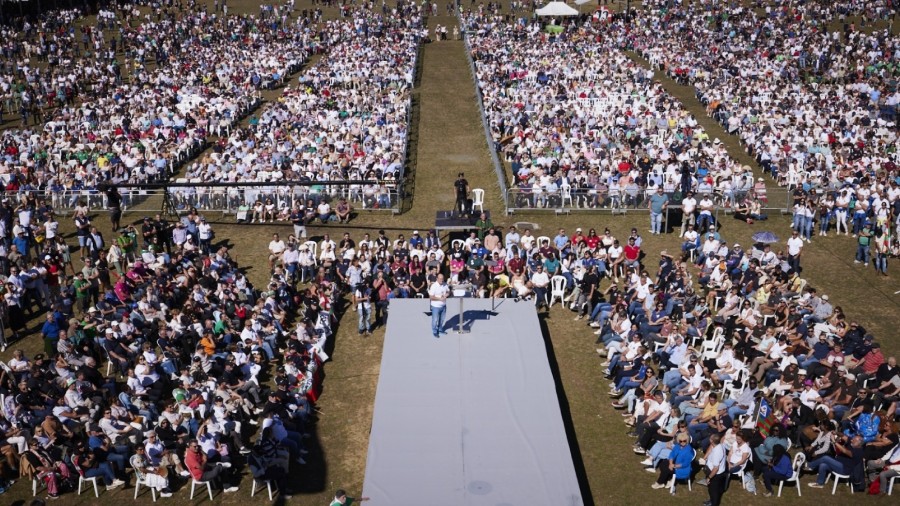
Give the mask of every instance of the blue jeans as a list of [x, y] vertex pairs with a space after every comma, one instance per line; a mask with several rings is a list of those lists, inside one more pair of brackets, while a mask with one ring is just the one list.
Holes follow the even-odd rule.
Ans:
[[371, 329], [370, 321], [371, 317], [371, 305], [367, 303], [363, 303], [358, 305], [358, 311], [359, 315], [358, 322], [358, 331], [360, 334], [364, 332], [369, 332]]
[[651, 233], [661, 233], [662, 221], [662, 212], [658, 213], [651, 211], [650, 213], [650, 217]]
[[446, 313], [446, 305], [441, 306], [437, 306], [431, 305], [432, 319], [432, 329], [433, 335], [437, 336], [443, 329], [444, 324], [444, 320]]
[[98, 476], [103, 477], [105, 485], [110, 486], [116, 478], [108, 462], [102, 462], [95, 468], [88, 469], [84, 471], [85, 478], [90, 478]]
[[818, 470], [817, 483], [821, 485], [825, 483], [826, 479], [831, 472], [835, 472], [839, 474], [846, 474], [844, 466], [841, 462], [830, 456], [824, 456], [809, 462], [809, 467], [815, 471]]
[[875, 264], [876, 272], [881, 272], [887, 275], [887, 256], [882, 253], [877, 253], [875, 259]]
[[858, 235], [863, 228], [866, 220], [866, 212], [854, 212], [852, 219], [852, 231], [854, 235]]
[[828, 212], [820, 216], [820, 234], [823, 234], [827, 233], [832, 216], [832, 212]]
[[869, 249], [869, 245], [864, 245], [858, 244], [858, 247], [856, 255], [856, 261], [860, 262], [869, 263], [869, 255], [870, 251]]

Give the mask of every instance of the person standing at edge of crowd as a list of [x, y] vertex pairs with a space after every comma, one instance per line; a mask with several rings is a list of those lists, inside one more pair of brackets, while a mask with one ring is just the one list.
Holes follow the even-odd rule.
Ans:
[[650, 233], [658, 235], [662, 234], [662, 228], [663, 214], [667, 208], [669, 200], [668, 196], [664, 193], [661, 185], [657, 187], [656, 192], [649, 198], [648, 207], [650, 211], [651, 224]]
[[110, 185], [106, 191], [107, 203], [112, 230], [115, 234], [120, 228], [120, 222], [122, 213], [121, 206], [121, 196], [116, 186]]
[[445, 333], [443, 329], [446, 312], [446, 301], [449, 295], [450, 291], [443, 274], [438, 274], [436, 281], [430, 286], [428, 292], [429, 293], [432, 321], [432, 332], [434, 337], [438, 338], [441, 333]]
[[727, 467], [727, 452], [719, 434], [713, 434], [710, 438], [710, 445], [714, 448], [708, 453], [706, 466], [709, 468], [708, 487], [709, 500], [703, 503], [704, 506], [719, 506], [723, 495], [724, 495], [729, 475]]

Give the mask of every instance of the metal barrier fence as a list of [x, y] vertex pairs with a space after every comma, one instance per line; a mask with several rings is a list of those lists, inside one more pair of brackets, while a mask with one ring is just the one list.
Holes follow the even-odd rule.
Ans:
[[[584, 212], [601, 212], [606, 211], [616, 214], [632, 211], [648, 211], [648, 191], [643, 189], [625, 190], [595, 190], [566, 187], [550, 190], [536, 190], [530, 187], [516, 187], [506, 191], [507, 212], [545, 211], [559, 213]], [[793, 206], [792, 190], [787, 188], [776, 188], [764, 192], [756, 190], [746, 191], [716, 191], [706, 192], [713, 201], [715, 208], [728, 213], [749, 195], [756, 197], [765, 211], [790, 212]], [[680, 205], [683, 196], [678, 192], [667, 192], [671, 205]], [[696, 192], [695, 198], [699, 202], [704, 196], [704, 192]]]
[[[259, 201], [264, 209], [269, 200], [275, 215], [288, 213], [295, 204], [303, 205], [310, 201], [316, 206], [323, 201], [327, 202], [334, 208], [340, 198], [345, 198], [354, 210], [398, 212], [400, 203], [400, 190], [396, 185], [367, 188], [360, 185], [341, 185], [319, 186], [292, 185], [266, 186], [256, 184], [247, 186], [215, 187], [176, 187], [168, 189], [168, 195], [177, 211], [186, 211], [191, 208], [234, 215], [244, 211], [252, 214], [254, 206]], [[14, 192], [3, 192], [3, 197], [13, 202], [21, 202], [30, 194], [50, 204], [56, 213], [64, 215], [70, 214], [76, 206], [86, 206], [92, 210], [107, 209], [107, 195], [97, 189], [52, 191], [48, 190], [25, 190]], [[167, 190], [158, 187], [153, 189], [131, 188], [120, 188], [123, 213], [134, 212], [148, 213], [161, 212], [164, 208], [164, 203]]]
[[510, 190], [508, 186], [506, 174], [498, 156], [498, 148], [493, 139], [485, 111], [482, 94], [478, 82], [475, 63], [472, 57], [472, 53], [464, 23], [461, 14], [461, 8], [456, 8], [456, 14], [466, 51], [466, 55], [477, 98], [476, 102], [478, 106], [485, 137], [491, 157], [503, 201], [508, 213], [510, 210], [510, 201], [508, 193]]

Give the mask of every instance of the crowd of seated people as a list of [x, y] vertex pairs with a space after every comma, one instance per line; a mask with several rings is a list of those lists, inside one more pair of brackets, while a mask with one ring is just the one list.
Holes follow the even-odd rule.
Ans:
[[324, 199], [335, 207], [337, 198], [342, 197], [364, 208], [390, 208], [397, 200], [397, 187], [403, 176], [411, 92], [423, 17], [418, 6], [406, 3], [402, 8], [403, 16], [385, 18], [361, 9], [353, 11], [353, 15], [327, 24], [328, 49], [321, 59], [301, 76], [297, 86], [287, 88], [277, 102], [251, 118], [248, 128], [238, 129], [215, 145], [213, 151], [188, 167], [185, 180], [200, 184], [206, 181], [243, 183], [341, 181], [370, 181], [338, 186], [277, 186], [240, 189], [210, 188], [186, 188], [178, 191], [179, 198], [202, 207], [216, 205], [236, 209], [275, 206], [274, 214], [284, 221], [295, 203], [304, 204], [311, 199], [315, 207]]
[[557, 37], [542, 33], [540, 20], [510, 22], [502, 14], [483, 11], [463, 14], [468, 42], [476, 64], [477, 82], [492, 133], [492, 142], [510, 164], [515, 178], [516, 207], [611, 207], [646, 206], [645, 191], [660, 186], [669, 194], [693, 192], [717, 193], [718, 203], [735, 203], [756, 189], [750, 168], [737, 164], [717, 139], [711, 139], [690, 113], [655, 80], [653, 75], [617, 49], [615, 31], [596, 17], [573, 23]]
[[[8, 192], [40, 190], [51, 193], [56, 207], [67, 205], [71, 208], [81, 197], [98, 198], [100, 184], [106, 183], [151, 181], [168, 176], [175, 166], [201, 150], [211, 132], [224, 134], [258, 102], [258, 89], [268, 81], [276, 80], [297, 70], [312, 53], [320, 49], [318, 34], [309, 17], [290, 20], [284, 25], [252, 16], [224, 18], [197, 8], [178, 11], [179, 15], [157, 21], [148, 20], [133, 30], [135, 39], [126, 43], [130, 55], [137, 47], [143, 55], [129, 58], [132, 63], [125, 79], [113, 78], [112, 85], [100, 92], [65, 103], [43, 118], [43, 123], [32, 129], [8, 129], [0, 132], [0, 176]], [[155, 57], [152, 66], [145, 53], [154, 48]]]
[[[37, 339], [43, 339], [43, 352], [30, 355], [16, 349], [0, 368], [0, 449], [4, 456], [0, 465], [3, 480], [19, 479], [55, 498], [76, 488], [80, 477], [95, 478], [109, 490], [123, 486], [133, 476], [165, 497], [184, 483], [212, 481], [228, 493], [237, 491], [243, 466], [248, 465], [255, 478], [273, 480], [284, 494], [295, 488], [286, 477], [307, 463], [323, 360], [334, 322], [332, 301], [347, 289], [333, 266], [319, 268], [300, 287], [281, 262], [273, 267], [266, 286], [253, 287], [225, 246], [213, 245], [205, 218], [193, 210], [173, 225], [158, 216], [145, 218], [141, 227], [126, 226], [118, 237], [105, 240], [95, 227], [90, 227], [87, 252], [79, 271], [73, 267], [68, 245], [61, 236], [25, 247], [21, 255], [13, 243], [3, 263], [2, 311], [12, 328], [3, 328], [3, 351], [22, 335], [24, 319], [46, 312]], [[52, 213], [35, 216], [35, 223], [55, 223]]]
[[[763, 10], [695, 2], [665, 9], [661, 3], [651, 3], [634, 18], [634, 29], [621, 39], [668, 75], [695, 88], [698, 98], [729, 133], [737, 135], [747, 150], [779, 184], [795, 191], [793, 202], [796, 228], [808, 240], [816, 230], [824, 237], [833, 226], [836, 232], [858, 236], [864, 219], [877, 219], [880, 229], [896, 225], [898, 206], [896, 184], [898, 160], [895, 147], [898, 141], [897, 114], [900, 92], [897, 88], [899, 40], [889, 32], [885, 23], [875, 24], [875, 20], [890, 18], [893, 7], [882, 3], [846, 2], [839, 4], [820, 2], [790, 2]], [[863, 12], [872, 20], [873, 31], [863, 31], [845, 16]], [[833, 32], [827, 27], [836, 21], [843, 27]]]

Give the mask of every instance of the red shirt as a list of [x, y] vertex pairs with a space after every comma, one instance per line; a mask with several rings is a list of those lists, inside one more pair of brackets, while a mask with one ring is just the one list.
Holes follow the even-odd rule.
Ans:
[[633, 245], [629, 244], [624, 247], [624, 255], [626, 260], [633, 261], [638, 259], [640, 254], [640, 247]]
[[188, 449], [185, 453], [184, 463], [193, 478], [199, 480], [202, 478], [204, 470], [206, 458], [201, 451], [196, 452], [190, 449]]

